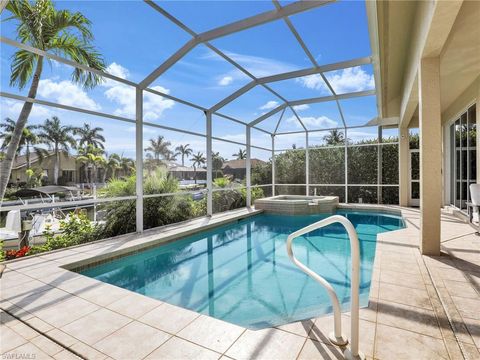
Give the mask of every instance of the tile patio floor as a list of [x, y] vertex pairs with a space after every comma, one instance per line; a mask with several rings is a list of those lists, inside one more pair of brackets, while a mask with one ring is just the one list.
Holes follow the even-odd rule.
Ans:
[[[93, 257], [101, 260], [113, 252], [118, 254], [141, 248], [146, 243], [159, 238], [159, 232], [146, 232], [142, 237], [130, 235], [9, 263], [0, 282], [1, 319], [0, 352], [3, 356], [35, 355], [35, 359], [51, 358], [66, 359], [80, 357], [90, 359], [304, 359], [341, 359], [343, 350], [328, 343], [327, 334], [333, 330], [333, 317], [329, 316], [286, 325], [276, 328], [253, 331], [165, 303], [76, 274], [59, 266], [84, 261]], [[418, 250], [419, 210], [403, 208], [402, 212], [408, 228], [379, 235], [372, 282], [369, 307], [361, 309], [360, 336], [360, 349], [371, 359], [480, 359], [480, 238], [475, 235], [472, 227], [445, 213], [442, 216], [442, 248], [445, 254], [440, 257], [422, 257]], [[200, 225], [215, 225], [241, 215], [248, 215], [247, 210], [240, 210], [227, 214], [216, 215], [211, 220], [197, 219], [186, 225], [172, 226], [162, 230], [161, 236], [167, 238], [191, 231]], [[343, 331], [349, 336], [349, 316], [343, 315]]]

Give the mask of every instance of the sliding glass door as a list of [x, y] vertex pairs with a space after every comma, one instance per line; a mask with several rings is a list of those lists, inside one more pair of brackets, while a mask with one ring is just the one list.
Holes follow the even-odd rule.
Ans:
[[466, 204], [470, 199], [469, 185], [476, 182], [476, 109], [474, 104], [450, 125], [450, 200], [451, 204], [460, 209], [466, 209]]

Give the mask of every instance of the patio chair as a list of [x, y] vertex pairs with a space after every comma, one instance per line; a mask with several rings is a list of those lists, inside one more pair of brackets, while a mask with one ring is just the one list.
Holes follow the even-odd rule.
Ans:
[[469, 214], [469, 220], [472, 225], [473, 223], [473, 216], [475, 212], [477, 215], [477, 219], [478, 227], [479, 231], [476, 232], [476, 235], [480, 235], [480, 211], [479, 213], [480, 205], [480, 184], [471, 184], [470, 187], [470, 196], [471, 202], [467, 202], [467, 207], [470, 208], [468, 212]]

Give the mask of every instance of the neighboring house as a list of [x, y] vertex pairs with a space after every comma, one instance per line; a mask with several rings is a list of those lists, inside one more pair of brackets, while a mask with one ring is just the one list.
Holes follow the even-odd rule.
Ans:
[[[230, 160], [223, 163], [222, 170], [224, 175], [231, 176], [235, 179], [243, 180], [246, 176], [246, 160], [245, 159], [241, 160]], [[251, 159], [251, 168], [255, 167], [255, 166], [267, 164], [265, 162], [259, 159], [253, 158], [255, 159]]]
[[[77, 182], [78, 172], [78, 165], [74, 157], [64, 152], [60, 152], [59, 173], [59, 184], [64, 185]], [[41, 168], [43, 171], [42, 181], [47, 185], [53, 184], [53, 179], [55, 159], [55, 155], [53, 151], [48, 151], [47, 155], [45, 155], [41, 162], [36, 153], [30, 153], [30, 164], [31, 168]], [[10, 184], [16, 185], [19, 184], [23, 184], [28, 181], [26, 172], [27, 168], [27, 162], [26, 155], [17, 155], [15, 158], [12, 168], [10, 179]]]
[[[170, 173], [179, 180], [195, 180], [195, 170], [193, 167], [183, 166], [174, 162], [168, 162], [167, 165], [169, 173]], [[197, 180], [206, 180], [206, 176], [207, 172], [205, 168], [196, 168], [196, 176]]]

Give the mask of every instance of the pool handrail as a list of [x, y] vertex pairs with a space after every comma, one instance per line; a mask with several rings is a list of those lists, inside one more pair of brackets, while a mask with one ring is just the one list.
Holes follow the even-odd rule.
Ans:
[[288, 236], [286, 245], [288, 255], [291, 261], [305, 273], [322, 285], [327, 291], [332, 302], [334, 313], [334, 332], [329, 335], [330, 341], [336, 345], [342, 346], [348, 344], [348, 339], [342, 334], [341, 327], [341, 307], [336, 292], [330, 283], [299, 261], [293, 254], [292, 245], [294, 239], [305, 234], [338, 222], [343, 225], [346, 230], [349, 237], [351, 249], [351, 340], [350, 349], [346, 349], [344, 355], [346, 359], [365, 359], [364, 354], [359, 351], [359, 279], [360, 247], [357, 233], [352, 223], [346, 217], [338, 215], [334, 215], [314, 223], [294, 232]]

